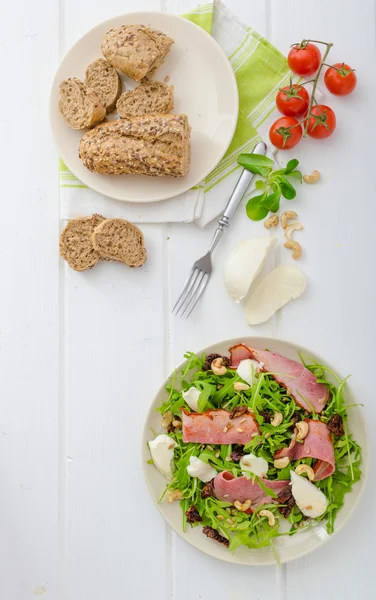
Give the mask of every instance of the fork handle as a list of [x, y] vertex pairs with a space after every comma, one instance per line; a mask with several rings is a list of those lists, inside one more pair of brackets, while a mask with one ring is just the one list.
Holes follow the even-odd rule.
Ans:
[[[219, 225], [214, 234], [209, 250], [210, 253], [212, 253], [222, 236], [225, 227], [228, 227], [230, 220], [235, 213], [249, 185], [254, 177], [255, 174], [244, 168], [233, 191], [222, 216], [218, 221]], [[265, 155], [267, 148], [265, 142], [259, 142], [251, 152], [254, 153]]]

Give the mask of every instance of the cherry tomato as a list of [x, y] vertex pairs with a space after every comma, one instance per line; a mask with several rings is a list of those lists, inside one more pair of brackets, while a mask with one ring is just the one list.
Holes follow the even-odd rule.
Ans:
[[325, 105], [318, 105], [313, 107], [312, 106], [311, 115], [308, 124], [307, 132], [310, 137], [317, 139], [321, 139], [331, 136], [336, 127], [336, 117], [334, 111], [329, 107]]
[[321, 53], [319, 49], [315, 44], [310, 43], [304, 44], [295, 44], [291, 49], [288, 55], [288, 64], [290, 68], [294, 73], [305, 77], [310, 76], [317, 72], [321, 62]]
[[269, 137], [271, 142], [276, 148], [285, 150], [290, 149], [297, 145], [302, 137], [302, 128], [298, 121], [294, 118], [285, 116], [287, 117], [282, 117], [273, 123], [269, 131]]
[[325, 72], [324, 82], [330, 92], [335, 95], [342, 96], [350, 94], [355, 89], [357, 82], [357, 78], [355, 73], [350, 66], [344, 63], [336, 63]]
[[301, 115], [307, 111], [309, 104], [309, 97], [308, 93], [304, 87], [296, 84], [292, 85], [290, 82], [290, 85], [280, 89], [276, 97], [276, 105], [279, 111], [284, 115], [293, 117]]

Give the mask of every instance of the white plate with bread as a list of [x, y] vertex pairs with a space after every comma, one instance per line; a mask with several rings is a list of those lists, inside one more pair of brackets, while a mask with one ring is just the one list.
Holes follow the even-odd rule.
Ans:
[[50, 101], [50, 117], [52, 129], [61, 158], [80, 181], [103, 195], [119, 200], [139, 203], [163, 200], [180, 194], [199, 184], [221, 160], [231, 142], [236, 126], [238, 114], [238, 92], [235, 77], [230, 64], [217, 42], [206, 32], [193, 23], [181, 17], [159, 12], [138, 12], [119, 16], [97, 26], [81, 38], [66, 55], [57, 71], [52, 85]]

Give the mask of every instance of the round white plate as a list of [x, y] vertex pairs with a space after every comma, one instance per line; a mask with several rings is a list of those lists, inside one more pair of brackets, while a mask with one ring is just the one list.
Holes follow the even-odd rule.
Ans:
[[[163, 200], [185, 192], [205, 178], [223, 157], [232, 139], [236, 126], [238, 114], [238, 92], [235, 77], [228, 60], [215, 40], [201, 28], [186, 19], [169, 14], [156, 12], [137, 12], [123, 15], [104, 22], [88, 32], [69, 51], [58, 68], [52, 86], [50, 98], [50, 119], [52, 131], [61, 157], [69, 168], [84, 184], [102, 194], [118, 200], [140, 203]], [[92, 173], [85, 168], [78, 156], [79, 142], [84, 132], [71, 130], [58, 111], [59, 86], [62, 81], [70, 77], [84, 79], [86, 67], [95, 59], [101, 57], [101, 43], [106, 32], [124, 24], [145, 24], [162, 31], [173, 38], [175, 42], [164, 62], [152, 79], [163, 81], [167, 77], [175, 89], [175, 104], [173, 112], [187, 114], [191, 128], [191, 164], [187, 175], [181, 178], [155, 177], [132, 175], [100, 175]], [[136, 83], [120, 73], [123, 83], [123, 90], [135, 87]]]
[[[180, 503], [176, 502], [169, 505], [166, 498], [158, 503], [167, 481], [153, 465], [147, 464], [150, 455], [147, 444], [148, 440], [153, 439], [152, 429], [158, 433], [162, 431], [160, 413], [156, 413], [156, 408], [167, 399], [166, 385], [171, 381], [171, 375], [159, 390], [149, 410], [144, 427], [142, 445], [142, 461], [145, 479], [151, 496], [165, 520], [183, 539], [198, 549], [214, 557], [228, 562], [247, 565], [267, 565], [276, 563], [272, 548], [263, 548], [255, 550], [239, 547], [233, 555], [229, 550], [207, 538], [202, 532], [202, 527], [188, 528], [185, 534], [182, 529], [182, 517]], [[364, 488], [368, 469], [369, 453], [368, 432], [360, 407], [353, 407], [349, 413], [349, 429], [363, 449], [362, 478], [345, 497], [345, 502], [335, 521], [335, 533], [341, 529], [357, 506]], [[287, 536], [273, 539], [281, 564], [303, 556], [317, 549], [334, 536], [334, 534], [328, 535], [324, 524], [317, 524], [310, 529], [298, 533], [291, 537]], [[213, 352], [227, 355], [230, 347], [242, 342], [254, 348], [270, 350], [281, 354], [291, 359], [301, 361], [297, 352], [302, 352], [321, 364], [325, 364], [334, 370], [323, 358], [308, 350], [285, 341], [270, 338], [248, 337], [238, 339], [232, 339], [212, 345], [208, 348], [201, 350], [198, 354]], [[352, 404], [356, 401], [347, 385], [344, 394], [347, 404]], [[179, 376], [185, 363], [176, 368], [175, 381], [179, 381]]]

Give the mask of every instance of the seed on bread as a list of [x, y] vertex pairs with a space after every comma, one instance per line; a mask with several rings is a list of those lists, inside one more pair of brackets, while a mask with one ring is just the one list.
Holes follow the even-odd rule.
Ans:
[[130, 267], [139, 267], [143, 265], [147, 257], [146, 249], [144, 247], [144, 239], [143, 234], [139, 228], [133, 224], [123, 219], [117, 218], [109, 219], [102, 222], [96, 227], [91, 235], [91, 240], [94, 248], [104, 260], [110, 260], [119, 261]]
[[65, 261], [67, 261], [70, 267], [77, 271], [82, 271], [93, 268], [101, 258], [99, 253], [95, 250], [91, 241], [90, 237], [96, 227], [106, 219], [97, 213], [90, 216], [76, 218], [69, 221], [60, 236], [60, 254]]
[[101, 57], [93, 62], [87, 67], [85, 75], [85, 84], [97, 93], [108, 114], [115, 109], [117, 99], [118, 99], [121, 93], [121, 81], [118, 73], [114, 67], [106, 60]]
[[78, 130], [89, 128], [105, 119], [106, 111], [98, 94], [92, 89], [76, 78], [70, 78], [60, 83], [60, 90], [59, 109], [62, 116], [68, 125], [72, 128]]
[[154, 73], [163, 61], [169, 51], [174, 40], [161, 32], [141, 25], [123, 25], [121, 27], [108, 31], [105, 36], [102, 43], [102, 51], [103, 55], [113, 66], [133, 79], [140, 81], [145, 77]]
[[162, 82], [145, 80], [141, 83], [133, 90], [124, 92], [119, 98], [116, 105], [117, 111], [121, 118], [130, 118], [145, 115], [152, 115], [168, 113], [172, 110], [174, 102], [174, 90], [173, 86], [169, 86]]

